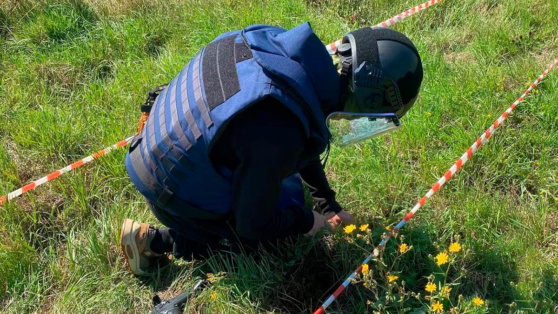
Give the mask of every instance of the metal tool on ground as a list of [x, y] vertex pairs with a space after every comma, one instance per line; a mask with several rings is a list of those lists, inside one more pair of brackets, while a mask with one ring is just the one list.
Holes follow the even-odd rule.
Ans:
[[201, 289], [205, 289], [210, 283], [206, 280], [200, 280], [195, 284], [193, 288], [167, 301], [162, 301], [158, 295], [153, 296], [153, 302], [155, 307], [151, 314], [182, 314], [184, 305], [192, 295]]
[[[401, 21], [406, 18], [424, 10], [429, 7], [438, 3], [443, 0], [429, 0], [422, 4], [414, 7], [373, 26], [371, 28], [378, 27], [389, 27]], [[327, 49], [330, 55], [334, 55], [338, 48], [342, 43], [341, 39], [326, 45], [326, 49]]]
[[456, 172], [460, 170], [465, 163], [478, 151], [478, 149], [488, 141], [495, 131], [504, 121], [509, 115], [542, 80], [558, 62], [557, 57], [547, 68], [513, 104], [481, 135], [457, 161], [432, 187], [425, 196], [420, 199], [410, 212], [405, 215], [405, 216], [381, 242], [373, 251], [349, 276], [321, 306], [313, 313], [316, 314], [324, 313], [326, 308], [340, 295], [362, 269], [363, 265], [368, 263], [371, 259], [379, 256], [380, 251], [384, 249], [386, 244], [394, 234], [404, 226], [425, 203], [428, 199], [438, 191]]

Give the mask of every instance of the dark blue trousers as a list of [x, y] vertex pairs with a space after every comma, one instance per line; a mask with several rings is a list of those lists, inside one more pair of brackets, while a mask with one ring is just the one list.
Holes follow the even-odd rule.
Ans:
[[[247, 239], [239, 237], [234, 230], [235, 223], [233, 215], [227, 219], [222, 221], [206, 220], [180, 217], [169, 214], [167, 211], [148, 201], [149, 207], [158, 220], [165, 225], [169, 229], [158, 229], [157, 243], [152, 243], [152, 249], [154, 245], [159, 249], [156, 251], [171, 251], [176, 258], [193, 259], [191, 258], [200, 259], [205, 258], [217, 251], [230, 251], [234, 252], [249, 251], [255, 250], [260, 243], [258, 240]], [[299, 175], [296, 174], [287, 178], [283, 181], [281, 196], [275, 208], [284, 209], [295, 206], [298, 207], [304, 207], [305, 203], [302, 181]]]

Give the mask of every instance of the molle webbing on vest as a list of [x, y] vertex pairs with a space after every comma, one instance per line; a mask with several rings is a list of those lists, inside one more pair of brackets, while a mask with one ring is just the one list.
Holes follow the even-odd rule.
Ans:
[[[205, 124], [208, 128], [213, 125], [213, 121], [209, 115], [209, 111], [207, 106], [203, 98], [201, 83], [200, 70], [200, 64], [201, 62], [199, 54], [194, 61], [194, 64], [192, 72], [193, 78], [193, 82], [194, 96], [197, 107], [200, 112]], [[205, 53], [204, 58], [205, 60]]]
[[[165, 112], [166, 102], [173, 98], [176, 92], [176, 84], [177, 78], [169, 85], [172, 86], [169, 94], [165, 94], [161, 99], [158, 109], [158, 117], [155, 118], [158, 119], [157, 125], [160, 125], [160, 137], [162, 138], [162, 142], [166, 149], [178, 160], [182, 155], [178, 150], [174, 149], [174, 145], [171, 139], [167, 129], [167, 124]], [[152, 149], [163, 165], [168, 172], [172, 172], [175, 166], [175, 164], [170, 161], [163, 151], [162, 151], [157, 147]], [[166, 178], [162, 181], [166, 183]], [[154, 144], [157, 146], [160, 144]]]
[[[138, 190], [147, 198], [172, 214], [178, 216], [190, 215], [198, 209], [213, 214], [224, 214], [231, 211], [232, 193], [232, 183], [229, 174], [213, 164], [209, 156], [209, 149], [234, 116], [249, 107], [268, 97], [274, 97], [294, 113], [308, 133], [312, 154], [304, 155], [298, 163], [301, 168], [309, 158], [323, 151], [327, 141], [325, 121], [322, 116], [319, 93], [327, 93], [338, 79], [336, 71], [321, 71], [331, 62], [324, 47], [316, 37], [312, 45], [300, 45], [300, 41], [307, 42], [309, 37], [315, 36], [307, 25], [288, 32], [279, 28], [267, 26], [257, 26], [247, 30], [228, 33], [218, 38], [196, 55], [192, 59], [155, 101], [149, 119], [138, 137], [138, 144], [131, 147], [126, 159], [126, 168]], [[324, 58], [315, 58], [320, 53], [324, 54]], [[321, 84], [313, 85], [312, 79]]]
[[178, 141], [181, 145], [183, 149], [187, 151], [192, 145], [186, 136], [179, 122], [178, 115], [178, 105], [176, 100], [177, 92], [177, 86], [182, 86], [179, 83], [180, 78], [183, 78], [187, 76], [187, 70], [189, 66], [187, 65], [183, 71], [181, 72], [173, 89], [174, 90], [171, 94], [170, 104], [171, 120], [172, 118], [171, 125], [173, 126], [173, 130]]
[[[166, 169], [172, 166], [172, 163], [165, 157], [164, 153], [157, 144], [155, 132], [155, 119], [159, 120], [157, 124], [161, 123], [161, 113], [165, 112], [161, 109], [164, 105], [164, 101], [169, 91], [168, 87], [157, 99], [155, 107], [156, 111], [152, 117], [148, 121], [147, 131], [149, 132], [149, 137], [144, 139], [140, 145], [142, 148], [144, 156], [148, 156], [150, 150], [161, 162]], [[158, 179], [165, 184], [169, 183], [168, 177], [160, 167], [154, 162], [152, 158], [147, 158], [149, 166]], [[171, 141], [170, 140], [167, 136], [167, 141]], [[164, 113], [162, 118], [164, 119]]]
[[159, 206], [184, 209], [181, 212], [181, 218], [191, 218], [207, 220], [214, 220], [223, 221], [227, 219], [229, 215], [223, 214], [212, 213], [198, 208], [181, 200], [180, 198], [174, 197], [174, 193], [167, 188], [159, 184], [150, 174], [143, 161], [141, 156], [137, 150], [132, 150], [127, 157], [129, 158], [135, 173], [144, 185], [157, 196], [155, 200], [150, 200]]
[[204, 51], [202, 68], [203, 72], [203, 84], [208, 106], [212, 110], [240, 91], [240, 84], [236, 67], [237, 60], [245, 60], [250, 54], [245, 51], [239, 51], [239, 57], [235, 56], [236, 49], [241, 49], [240, 46], [235, 45], [235, 36], [229, 36], [213, 42], [206, 47]]
[[160, 129], [162, 141], [166, 147], [167, 150], [170, 151], [177, 159], [180, 155], [173, 149], [173, 143], [169, 135], [167, 130], [167, 126], [168, 122], [166, 121], [166, 117], [164, 108], [165, 102], [175, 94], [176, 90], [176, 84], [171, 83], [172, 87], [169, 94], [166, 94], [164, 98], [162, 98], [158, 109], [159, 113], [158, 119], [159, 121], [158, 125], [162, 125]]
[[188, 125], [188, 129], [190, 129], [196, 140], [201, 136], [201, 132], [196, 123], [194, 116], [190, 110], [190, 106], [188, 96], [188, 74], [190, 63], [185, 68], [186, 72], [182, 79], [181, 86], [181, 98], [179, 103], [182, 105], [183, 113]]

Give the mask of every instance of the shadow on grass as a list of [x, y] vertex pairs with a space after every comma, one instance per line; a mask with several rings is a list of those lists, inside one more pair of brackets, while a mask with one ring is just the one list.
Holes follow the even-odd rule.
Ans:
[[[290, 239], [270, 249], [256, 251], [250, 254], [236, 254], [220, 253], [204, 261], [182, 264], [172, 263], [161, 268], [150, 277], [140, 279], [146, 286], [172, 297], [189, 287], [174, 288], [179, 277], [204, 278], [207, 273], [226, 273], [222, 280], [214, 284], [226, 288], [232, 300], [248, 299], [250, 304], [258, 304], [256, 310], [292, 313], [311, 312], [322, 304], [369, 253], [334, 236], [324, 237]], [[540, 288], [530, 297], [523, 296], [512, 283], [519, 280], [516, 264], [509, 255], [496, 249], [482, 251], [478, 249], [464, 262], [465, 276], [458, 280], [459, 284], [452, 292], [452, 299], [456, 300], [460, 293], [467, 301], [477, 296], [489, 301], [490, 311], [507, 311], [511, 302], [516, 302], [519, 310], [545, 309], [552, 311], [551, 305], [557, 301], [558, 283], [550, 270], [543, 274]], [[403, 232], [407, 243], [413, 246], [412, 252], [402, 256], [395, 269], [400, 275], [400, 280], [406, 282], [407, 290], [424, 294], [424, 288], [431, 274], [436, 274], [436, 281], [440, 280], [440, 270], [432, 259], [439, 251], [433, 243], [431, 235], [424, 227], [414, 227]], [[341, 312], [362, 312], [371, 311], [366, 301], [378, 301], [372, 292], [360, 283], [350, 285], [334, 303], [331, 310]], [[383, 259], [388, 266], [392, 264], [398, 244], [390, 241]], [[422, 303], [412, 297], [406, 301], [404, 307], [410, 310], [425, 310], [424, 304], [429, 302], [423, 298]], [[449, 280], [462, 276], [463, 272], [451, 270], [448, 275]], [[378, 228], [374, 233], [375, 243], [379, 242], [382, 231]], [[190, 280], [187, 284], [192, 284], [197, 280]], [[372, 272], [375, 266], [371, 263]], [[374, 278], [379, 281], [386, 279]]]

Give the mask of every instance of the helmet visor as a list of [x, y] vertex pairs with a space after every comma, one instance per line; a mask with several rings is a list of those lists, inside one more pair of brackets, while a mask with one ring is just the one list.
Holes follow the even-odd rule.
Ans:
[[394, 113], [364, 113], [342, 112], [332, 112], [327, 118], [326, 122], [329, 130], [332, 136], [332, 142], [338, 146], [343, 147], [352, 144], [395, 130], [400, 127], [401, 123]]

